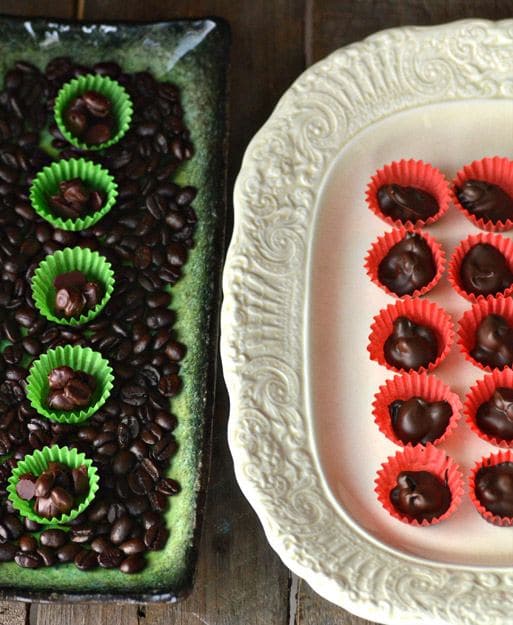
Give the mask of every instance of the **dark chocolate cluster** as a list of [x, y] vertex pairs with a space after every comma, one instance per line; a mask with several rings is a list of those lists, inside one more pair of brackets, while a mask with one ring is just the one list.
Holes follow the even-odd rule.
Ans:
[[487, 510], [496, 515], [502, 517], [513, 517], [513, 462], [503, 462], [495, 465], [480, 468], [477, 473], [475, 479], [475, 493], [478, 500]]
[[77, 468], [71, 468], [60, 462], [49, 462], [47, 468], [38, 476], [28, 473], [21, 476], [15, 489], [20, 498], [29, 501], [33, 501], [34, 512], [40, 516], [48, 519], [68, 513], [79, 504], [89, 490], [87, 467], [83, 465]]
[[445, 431], [452, 415], [452, 409], [449, 403], [445, 401], [430, 402], [421, 397], [412, 397], [406, 400], [396, 400], [389, 405], [392, 427], [397, 437], [405, 444], [410, 443], [414, 445], [432, 442], [441, 437]]
[[476, 423], [480, 430], [492, 437], [504, 440], [513, 440], [513, 388], [499, 387], [495, 390], [490, 400], [480, 405], [476, 413]]
[[436, 275], [436, 265], [430, 247], [422, 236], [416, 233], [408, 232], [403, 240], [394, 245], [380, 262], [378, 269], [378, 280], [390, 290], [400, 296], [410, 295], [415, 291], [422, 288], [430, 283]]
[[493, 223], [504, 222], [513, 218], [513, 199], [498, 185], [482, 180], [468, 179], [456, 191], [457, 197], [464, 208], [477, 217]]
[[75, 370], [68, 366], [60, 366], [53, 369], [48, 375], [49, 391], [47, 399], [47, 403], [50, 408], [61, 411], [70, 411], [80, 408], [84, 408], [90, 405], [91, 399], [96, 388], [96, 381], [94, 377], [86, 372], [79, 370]]
[[100, 302], [103, 296], [103, 289], [100, 283], [92, 280], [88, 280], [85, 274], [76, 270], [57, 275], [53, 283], [56, 289], [55, 302], [55, 311], [57, 315], [67, 318], [77, 317], [95, 308]]
[[98, 145], [109, 141], [116, 132], [116, 121], [112, 113], [112, 105], [109, 99], [99, 92], [90, 90], [74, 98], [69, 104], [64, 113], [64, 121], [67, 128], [75, 137], [82, 140], [89, 145]]
[[476, 360], [484, 365], [494, 368], [501, 368], [513, 365], [513, 329], [508, 322], [503, 316], [496, 314], [489, 314], [482, 320], [477, 329], [474, 349], [470, 350], [470, 355]]
[[452, 499], [450, 490], [447, 484], [435, 475], [427, 471], [401, 471], [397, 477], [397, 483], [390, 493], [390, 500], [392, 504], [398, 511], [412, 519], [429, 521], [442, 515], [449, 509]]
[[377, 197], [380, 208], [383, 213], [395, 220], [399, 220], [404, 223], [410, 221], [414, 223], [419, 220], [426, 220], [439, 212], [439, 206], [437, 200], [429, 193], [418, 188], [409, 186], [405, 187], [397, 184], [388, 184], [383, 186], [378, 190]]
[[461, 264], [460, 271], [461, 282], [463, 287], [467, 293], [472, 293], [476, 295], [487, 295], [500, 293], [509, 287], [513, 284], [513, 274], [505, 257], [502, 252], [492, 245], [485, 243], [479, 243], [471, 248], [464, 257]]
[[384, 355], [387, 362], [398, 369], [413, 370], [417, 370], [422, 367], [427, 367], [430, 363], [435, 362], [438, 356], [438, 341], [435, 332], [430, 328], [421, 324], [417, 324], [407, 317], [401, 316], [396, 319], [393, 324], [393, 331], [386, 340], [384, 346]]
[[59, 192], [49, 197], [48, 202], [50, 206], [57, 215], [62, 218], [75, 220], [98, 211], [103, 207], [106, 198], [103, 192], [96, 190], [92, 190], [88, 189], [80, 178], [69, 179], [59, 182]]

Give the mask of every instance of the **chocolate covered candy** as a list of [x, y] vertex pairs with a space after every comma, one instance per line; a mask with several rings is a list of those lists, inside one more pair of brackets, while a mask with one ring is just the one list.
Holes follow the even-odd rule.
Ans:
[[439, 210], [439, 206], [435, 198], [430, 194], [418, 188], [409, 186], [406, 187], [396, 184], [383, 185], [378, 191], [377, 197], [380, 208], [384, 214], [394, 219], [404, 222], [408, 221], [415, 222], [419, 220], [426, 220], [430, 217], [434, 216]]
[[390, 290], [400, 296], [412, 294], [415, 290], [420, 289], [430, 283], [436, 275], [436, 265], [430, 247], [422, 236], [416, 233], [407, 232], [403, 240], [394, 245], [380, 262], [378, 269], [378, 280]]
[[449, 403], [445, 401], [429, 402], [420, 397], [413, 397], [406, 400], [397, 400], [388, 405], [393, 429], [397, 437], [405, 444], [424, 444], [432, 442], [441, 437], [446, 429], [452, 414], [452, 409]]
[[513, 388], [498, 387], [495, 391], [490, 400], [481, 404], [476, 413], [476, 423], [480, 430], [492, 437], [504, 440], [513, 440]]
[[103, 193], [95, 190], [89, 190], [80, 178], [69, 179], [59, 182], [59, 189], [58, 193], [48, 197], [49, 204], [57, 215], [65, 219], [71, 219], [75, 220], [82, 216], [95, 212], [101, 208], [105, 201], [105, 197]]
[[476, 360], [486, 366], [502, 368], [513, 364], [513, 330], [503, 316], [496, 314], [490, 314], [483, 319], [477, 328], [476, 335], [475, 347], [470, 351], [470, 355]]
[[61, 366], [53, 369], [48, 375], [49, 388], [50, 388], [47, 399], [48, 406], [56, 410], [70, 411], [80, 407], [85, 407], [89, 405], [94, 391], [96, 387], [96, 382], [94, 377], [82, 371], [76, 371], [69, 367], [65, 366]]
[[513, 274], [505, 257], [497, 248], [492, 245], [485, 243], [479, 243], [471, 248], [463, 258], [460, 269], [460, 275], [462, 286], [468, 293], [472, 293], [476, 295], [486, 295], [499, 293], [512, 285], [513, 281]]
[[397, 484], [390, 492], [390, 500], [392, 504], [398, 511], [407, 516], [418, 521], [434, 519], [442, 515], [449, 509], [451, 502], [451, 493], [448, 485], [435, 475], [427, 471], [401, 471], [397, 477]]
[[55, 302], [55, 309], [56, 313], [67, 318], [78, 317], [83, 313], [95, 308], [100, 301], [103, 295], [103, 289], [101, 285], [94, 281], [88, 281], [86, 275], [77, 270], [57, 275], [53, 282], [56, 289]]
[[489, 182], [480, 180], [470, 179], [462, 184], [456, 191], [457, 196], [463, 207], [478, 218], [490, 221], [494, 223], [506, 221], [513, 218], [513, 199], [499, 186]]
[[504, 517], [513, 517], [513, 462], [504, 462], [492, 466], [479, 468], [475, 478], [475, 493], [477, 498], [482, 505], [493, 514]]
[[396, 368], [409, 370], [410, 369], [417, 370], [422, 367], [426, 367], [431, 363], [435, 361], [438, 355], [438, 341], [435, 332], [430, 328], [426, 326], [414, 323], [410, 318], [401, 316], [394, 321], [393, 327], [393, 331], [384, 343], [384, 355], [387, 362]]
[[110, 139], [114, 133], [115, 120], [111, 113], [112, 105], [109, 99], [99, 92], [90, 89], [72, 100], [64, 113], [64, 118], [66, 126], [71, 133], [78, 138], [82, 138], [87, 143], [93, 145], [104, 143]]

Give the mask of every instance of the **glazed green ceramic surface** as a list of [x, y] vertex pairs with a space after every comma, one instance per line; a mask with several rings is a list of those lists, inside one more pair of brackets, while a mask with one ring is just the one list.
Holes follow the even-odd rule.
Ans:
[[218, 287], [224, 248], [224, 154], [226, 70], [229, 35], [227, 25], [212, 20], [171, 22], [141, 25], [103, 25], [69, 24], [43, 20], [26, 21], [0, 18], [0, 73], [19, 59], [27, 59], [42, 69], [52, 57], [68, 55], [86, 64], [113, 59], [127, 71], [150, 70], [157, 78], [175, 82], [180, 88], [185, 118], [195, 149], [194, 157], [182, 167], [173, 180], [199, 188], [193, 205], [199, 218], [193, 247], [182, 278], [172, 289], [172, 307], [177, 313], [176, 329], [179, 340], [186, 344], [188, 351], [182, 365], [183, 392], [170, 404], [180, 423], [174, 433], [180, 446], [170, 468], [169, 476], [179, 481], [182, 491], [171, 499], [167, 517], [170, 536], [164, 551], [149, 553], [149, 566], [139, 574], [127, 575], [111, 570], [79, 571], [73, 565], [57, 566], [34, 571], [20, 568], [14, 564], [0, 564], [0, 587], [8, 596], [33, 597], [32, 593], [41, 592], [47, 600], [80, 599], [80, 595], [97, 595], [98, 599], [109, 598], [137, 600], [174, 599], [190, 589], [195, 563], [198, 494], [200, 490], [202, 465], [208, 458], [202, 456], [206, 415], [212, 412], [206, 401], [213, 392], [213, 367], [217, 354], [217, 317], [220, 297]]

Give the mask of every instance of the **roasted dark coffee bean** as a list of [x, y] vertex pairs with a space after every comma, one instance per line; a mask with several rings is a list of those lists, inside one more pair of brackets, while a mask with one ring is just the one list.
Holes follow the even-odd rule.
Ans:
[[86, 549], [83, 549], [79, 552], [78, 552], [74, 559], [74, 563], [76, 567], [80, 570], [85, 571], [95, 569], [98, 565], [98, 554], [94, 551]]
[[176, 374], [172, 374], [161, 377], [158, 388], [162, 395], [166, 397], [174, 397], [180, 392], [182, 385], [180, 378]]
[[111, 532], [110, 537], [111, 542], [115, 545], [119, 545], [124, 542], [128, 538], [133, 527], [133, 521], [128, 515], [124, 515], [119, 518], [113, 523]]
[[170, 341], [165, 348], [165, 353], [171, 361], [177, 361], [175, 362], [181, 361], [184, 357], [186, 352], [186, 348], [183, 344], [176, 341]]
[[134, 537], [125, 541], [118, 546], [126, 555], [130, 555], [145, 552], [147, 548], [142, 538], [138, 537]]
[[33, 552], [26, 552], [20, 551], [15, 554], [14, 560], [18, 566], [25, 568], [29, 568], [33, 569], [38, 568], [42, 566], [43, 562], [41, 558], [37, 553]]
[[176, 418], [172, 415], [162, 410], [161, 410], [154, 416], [154, 421], [162, 428], [169, 431], [173, 430], [176, 426], [177, 422]]
[[115, 568], [119, 567], [121, 563], [125, 558], [124, 553], [119, 549], [115, 547], [111, 547], [97, 554], [98, 564], [103, 568]]
[[57, 560], [56, 554], [54, 550], [48, 547], [40, 545], [37, 549], [36, 552], [40, 557], [44, 566], [53, 566], [56, 562], [56, 558]]
[[170, 478], [163, 478], [157, 483], [156, 488], [157, 491], [165, 495], [171, 496], [177, 494], [180, 490], [180, 486], [178, 482]]
[[37, 338], [31, 337], [25, 337], [22, 341], [22, 346], [25, 351], [32, 356], [37, 356], [41, 353], [42, 349], [41, 344]]
[[71, 534], [70, 538], [72, 542], [81, 544], [89, 542], [95, 534], [94, 528], [90, 525], [83, 525], [72, 528]]
[[[103, 536], [99, 536], [99, 537], [94, 539], [91, 543], [92, 550], [98, 553], [101, 553], [113, 547], [108, 539]], [[110, 534], [110, 527], [108, 530]]]
[[72, 562], [79, 552], [83, 551], [79, 544], [70, 542], [63, 546], [58, 549], [56, 553], [58, 561], [64, 563]]
[[32, 535], [28, 534], [23, 534], [18, 540], [19, 546], [21, 551], [26, 552], [30, 552], [35, 551], [38, 545], [37, 541]]
[[7, 528], [10, 539], [16, 539], [20, 537], [23, 532], [23, 526], [21, 521], [19, 517], [13, 514], [4, 514], [3, 519], [3, 525]]
[[8, 345], [2, 353], [4, 359], [6, 363], [13, 365], [20, 363], [23, 358], [23, 349], [19, 343], [14, 345]]
[[157, 466], [150, 458], [145, 458], [140, 461], [140, 469], [145, 471], [150, 477], [154, 482], [158, 481], [160, 477], [160, 472]]
[[143, 496], [135, 496], [127, 499], [126, 502], [126, 506], [128, 511], [131, 516], [138, 517], [143, 513], [149, 509], [149, 503], [147, 498]]
[[121, 572], [127, 574], [133, 574], [139, 572], [144, 568], [146, 563], [144, 557], [139, 553], [133, 554], [123, 559], [119, 567]]
[[37, 531], [41, 528], [40, 524], [25, 517], [24, 521], [24, 525], [26, 530], [32, 532]]
[[10, 543], [5, 542], [0, 544], [0, 562], [8, 562], [13, 560], [17, 551], [16, 546]]
[[114, 474], [120, 475], [127, 474], [133, 467], [136, 461], [136, 459], [133, 453], [126, 449], [121, 449], [116, 455], [113, 460], [112, 466]]
[[144, 542], [148, 549], [154, 551], [161, 550], [165, 545], [167, 541], [169, 534], [168, 530], [164, 525], [160, 524], [154, 524], [147, 529], [144, 535]]
[[51, 528], [42, 532], [40, 536], [40, 541], [43, 546], [54, 548], [58, 548], [63, 546], [68, 540], [68, 533], [62, 530], [56, 529]]
[[164, 437], [159, 441], [158, 441], [152, 449], [151, 454], [157, 461], [162, 462], [169, 459], [176, 451], [177, 447], [176, 441], [171, 437]]

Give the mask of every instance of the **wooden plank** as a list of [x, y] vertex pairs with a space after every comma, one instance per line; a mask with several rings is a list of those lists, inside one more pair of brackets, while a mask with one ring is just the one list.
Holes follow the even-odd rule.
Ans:
[[5, 14], [10, 14], [18, 16], [38, 16], [64, 18], [73, 18], [75, 9], [75, 0], [0, 0], [0, 13]]
[[351, 0], [308, 0], [309, 24], [306, 51], [307, 64], [315, 62], [337, 48], [359, 40], [381, 29], [407, 24], [432, 25], [464, 18], [478, 17], [495, 20], [509, 18], [513, 15], [513, 0], [500, 0], [492, 2], [488, 0], [453, 0], [449, 3], [445, 0], [390, 0], [359, 0], [355, 2]]
[[6, 602], [1, 601], [0, 604], [0, 625], [28, 625], [28, 615], [29, 605], [24, 603]]
[[308, 585], [305, 581], [299, 580], [296, 604], [296, 613], [293, 625], [377, 625], [369, 621], [356, 616], [319, 597]]
[[[142, 625], [138, 615], [137, 606], [127, 605], [85, 604], [56, 604], [52, 605], [44, 604], [31, 604], [30, 625], [37, 625]], [[3, 625], [1, 619], [0, 625]]]

